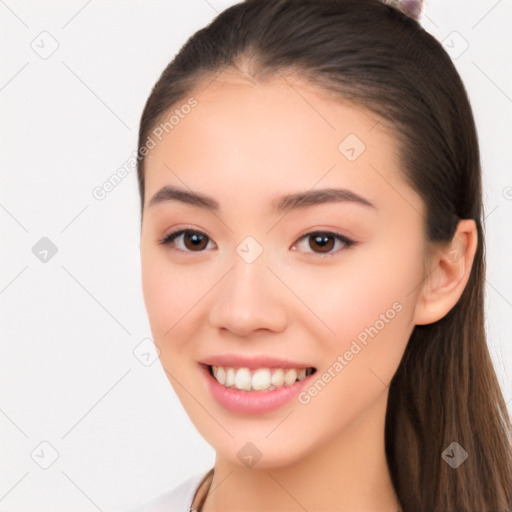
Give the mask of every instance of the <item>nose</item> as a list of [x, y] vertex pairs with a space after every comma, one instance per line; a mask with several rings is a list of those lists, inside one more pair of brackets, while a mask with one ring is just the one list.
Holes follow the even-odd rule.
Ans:
[[287, 311], [285, 305], [286, 295], [282, 284], [267, 267], [262, 256], [252, 263], [248, 263], [237, 256], [234, 260], [233, 268], [216, 287], [217, 292], [213, 299], [213, 305], [209, 317], [210, 324], [215, 328], [228, 330], [238, 336], [247, 336], [256, 331], [262, 329], [278, 332], [282, 332], [286, 328], [287, 320]]

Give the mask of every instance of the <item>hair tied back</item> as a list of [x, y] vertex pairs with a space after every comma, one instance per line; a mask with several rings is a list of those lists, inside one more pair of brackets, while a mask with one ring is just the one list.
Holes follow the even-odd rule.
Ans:
[[406, 15], [413, 19], [417, 21], [419, 20], [422, 14], [423, 8], [423, 0], [383, 0], [385, 4], [389, 5], [399, 10]]

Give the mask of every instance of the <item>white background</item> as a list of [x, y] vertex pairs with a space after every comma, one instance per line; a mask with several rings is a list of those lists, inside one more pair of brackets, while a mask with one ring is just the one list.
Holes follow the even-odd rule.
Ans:
[[[147, 367], [132, 353], [142, 340], [151, 337], [141, 293], [139, 246], [139, 202], [135, 170], [101, 201], [93, 197], [92, 190], [106, 181], [136, 150], [138, 124], [145, 101], [158, 76], [188, 37], [234, 1], [209, 0], [153, 1], [104, 1], [92, 0], [44, 1], [0, 0], [2, 64], [0, 69], [1, 133], [0, 165], [2, 181], [0, 192], [1, 259], [0, 270], [1, 371], [0, 394], [0, 511], [5, 512], [39, 512], [124, 510], [174, 486], [192, 474], [207, 470], [214, 463], [214, 451], [198, 434], [179, 403], [158, 361]], [[484, 177], [488, 266], [487, 293], [489, 346], [506, 400], [512, 413], [512, 347], [510, 336], [512, 313], [512, 275], [510, 271], [512, 200], [512, 145], [511, 0], [428, 0], [421, 24], [438, 39], [447, 41], [473, 104], [480, 139]], [[31, 249], [42, 237], [48, 237], [59, 250], [47, 263], [40, 262]], [[51, 48], [51, 37], [59, 44], [57, 50], [44, 60], [30, 45]], [[50, 463], [53, 451], [48, 442], [59, 456], [47, 470], [39, 466]]]

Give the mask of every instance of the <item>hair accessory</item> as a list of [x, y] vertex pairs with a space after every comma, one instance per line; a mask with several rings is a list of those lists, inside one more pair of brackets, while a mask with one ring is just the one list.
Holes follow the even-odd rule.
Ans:
[[399, 10], [408, 16], [417, 21], [419, 20], [422, 14], [423, 6], [423, 0], [383, 0], [385, 4], [389, 5]]

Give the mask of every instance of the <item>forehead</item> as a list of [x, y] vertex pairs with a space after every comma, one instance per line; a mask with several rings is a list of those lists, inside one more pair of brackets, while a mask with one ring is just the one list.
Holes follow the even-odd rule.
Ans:
[[317, 183], [323, 187], [345, 187], [374, 198], [385, 193], [389, 183], [400, 182], [398, 147], [389, 129], [378, 115], [362, 107], [337, 100], [317, 88], [285, 78], [277, 78], [263, 84], [251, 82], [235, 75], [223, 74], [214, 79], [206, 80], [193, 90], [188, 97], [172, 107], [174, 113], [192, 97], [197, 104], [192, 108], [184, 109], [177, 123], [162, 136], [148, 156], [146, 162], [146, 204], [157, 190], [166, 184], [175, 184], [198, 191], [204, 190], [219, 199], [236, 190], [241, 200], [245, 197], [259, 206], [262, 198], [312, 188]]

